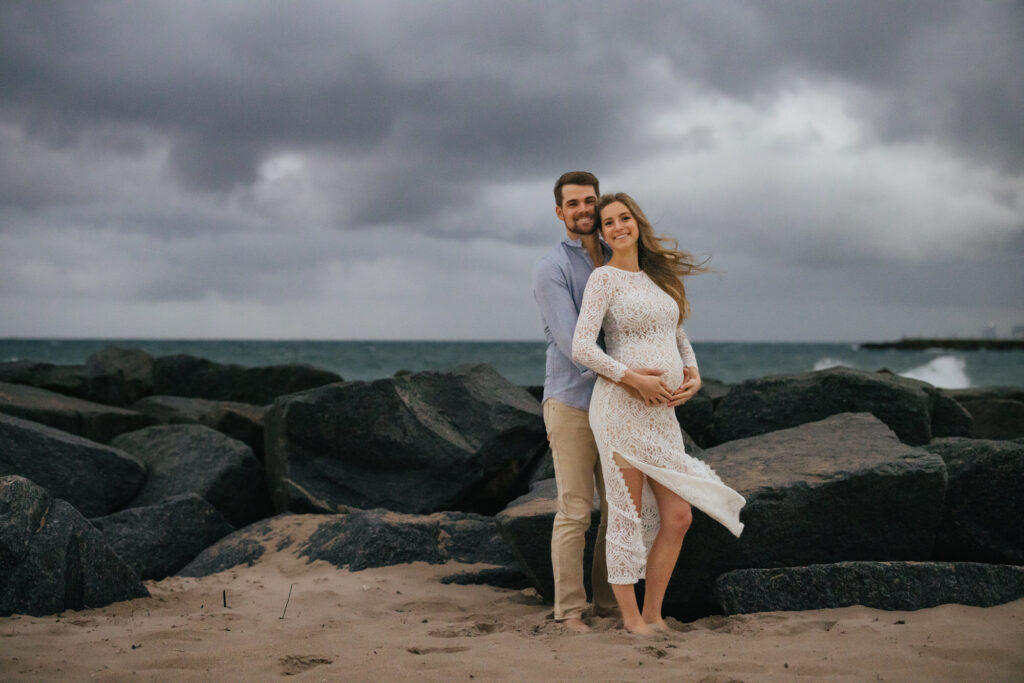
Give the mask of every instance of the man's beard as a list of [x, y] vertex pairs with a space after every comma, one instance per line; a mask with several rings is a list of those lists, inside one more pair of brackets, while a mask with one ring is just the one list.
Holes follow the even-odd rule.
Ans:
[[568, 228], [571, 233], [582, 236], [588, 236], [596, 233], [598, 227], [596, 219], [591, 219], [589, 228], [585, 229], [580, 229], [577, 222], [572, 227]]

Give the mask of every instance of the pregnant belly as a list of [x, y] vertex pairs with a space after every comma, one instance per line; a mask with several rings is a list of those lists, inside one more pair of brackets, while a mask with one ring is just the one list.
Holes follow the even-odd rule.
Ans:
[[676, 348], [672, 346], [671, 348], [658, 350], [644, 349], [642, 353], [623, 353], [619, 360], [631, 369], [646, 368], [659, 369], [664, 371], [663, 378], [666, 384], [670, 389], [675, 390], [683, 383], [684, 375], [684, 366]]

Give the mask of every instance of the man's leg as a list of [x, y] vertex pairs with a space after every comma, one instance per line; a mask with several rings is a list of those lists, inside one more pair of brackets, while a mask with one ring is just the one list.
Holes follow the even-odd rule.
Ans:
[[558, 493], [558, 507], [553, 525], [551, 549], [555, 596], [554, 615], [555, 620], [576, 620], [581, 618], [587, 603], [583, 580], [583, 555], [586, 531], [590, 527], [594, 489], [594, 463], [597, 453], [587, 413], [550, 398], [544, 404], [544, 418], [553, 457]]

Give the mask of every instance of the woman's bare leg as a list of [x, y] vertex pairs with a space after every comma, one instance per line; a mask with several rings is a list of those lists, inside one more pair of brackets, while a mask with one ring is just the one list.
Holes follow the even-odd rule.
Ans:
[[[646, 624], [640, 612], [636, 597], [635, 586], [631, 584], [610, 584], [622, 615], [624, 628], [628, 631], [636, 633], [647, 634], [653, 633], [651, 627]], [[640, 511], [644, 478], [643, 473], [634, 468], [621, 467], [621, 472], [638, 516]]]
[[660, 518], [660, 529], [654, 541], [647, 560], [645, 594], [642, 615], [643, 622], [658, 630], [667, 630], [662, 615], [662, 605], [667, 586], [679, 556], [684, 537], [692, 521], [692, 512], [690, 504], [674, 492], [652, 479], [648, 480], [658, 502]]

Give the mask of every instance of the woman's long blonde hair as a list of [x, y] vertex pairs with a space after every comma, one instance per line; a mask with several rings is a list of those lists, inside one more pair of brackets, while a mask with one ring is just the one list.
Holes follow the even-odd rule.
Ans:
[[596, 207], [596, 218], [603, 231], [601, 216], [603, 209], [613, 202], [620, 202], [625, 205], [637, 222], [639, 237], [637, 245], [639, 266], [654, 282], [677, 302], [679, 309], [679, 323], [690, 316], [690, 307], [686, 296], [683, 278], [695, 274], [708, 272], [707, 259], [699, 261], [690, 253], [678, 249], [678, 243], [675, 239], [655, 234], [648, 219], [632, 197], [625, 193], [619, 193], [601, 195]]

